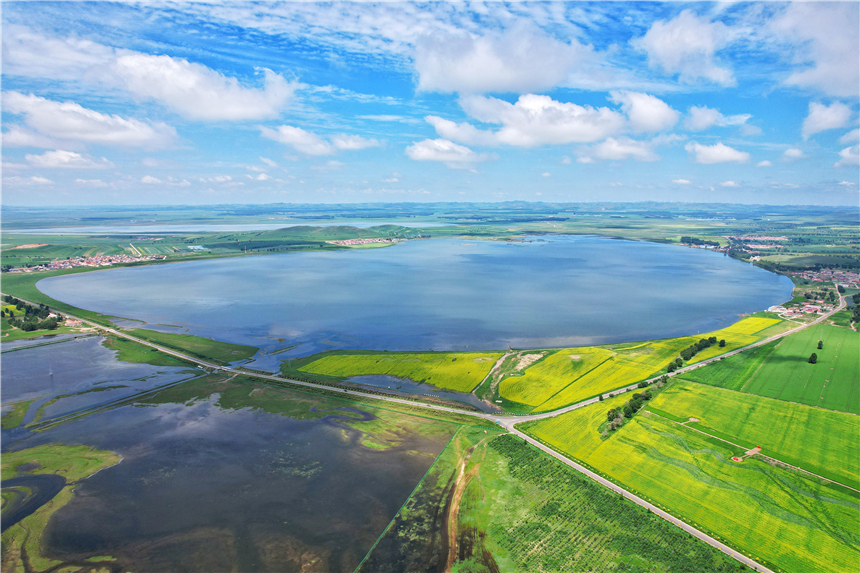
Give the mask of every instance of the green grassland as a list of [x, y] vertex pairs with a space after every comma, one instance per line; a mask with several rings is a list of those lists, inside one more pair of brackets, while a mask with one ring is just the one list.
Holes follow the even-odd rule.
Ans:
[[[62, 563], [42, 556], [42, 534], [51, 516], [71, 499], [75, 482], [83, 479], [104, 468], [118, 463], [122, 458], [111, 452], [98, 450], [82, 445], [49, 444], [12, 452], [4, 452], [0, 464], [3, 480], [27, 474], [58, 474], [66, 478], [68, 484], [56, 496], [33, 513], [2, 533], [2, 570], [9, 573], [21, 571], [44, 570], [60, 565]], [[25, 464], [33, 468], [25, 472], [18, 471]], [[29, 566], [24, 565], [25, 559]]]
[[127, 331], [130, 335], [173, 349], [201, 358], [208, 359], [217, 363], [226, 364], [240, 360], [250, 359], [257, 353], [258, 348], [250, 346], [229, 343], [191, 335], [159, 332], [146, 329], [132, 329]]
[[56, 300], [42, 293], [36, 287], [36, 283], [45, 278], [69, 274], [75, 274], [83, 272], [94, 272], [91, 268], [81, 267], [67, 270], [27, 273], [2, 273], [2, 292], [37, 304], [42, 303], [54, 310], [72, 314], [78, 317], [102, 324], [111, 325], [109, 316], [78, 308]]
[[111, 337], [106, 337], [101, 344], [111, 350], [117, 351], [116, 358], [121, 361], [133, 363], [144, 363], [156, 366], [184, 366], [189, 367], [189, 364], [169, 355], [165, 354], [154, 349], [128, 340]]
[[652, 400], [647, 409], [685, 420], [695, 418], [700, 421], [689, 425], [710, 434], [722, 437], [734, 443], [761, 445], [763, 454], [853, 487], [860, 490], [860, 416], [771, 399], [678, 380]]
[[[732, 462], [729, 457], [743, 454], [744, 448], [735, 448], [722, 441], [645, 411], [603, 440], [598, 429], [605, 422], [608, 409], [622, 405], [627, 397], [623, 395], [552, 418], [521, 425], [527, 432], [561, 452], [583, 463], [677, 516], [702, 529], [776, 570], [841, 572], [856, 571], [860, 561], [860, 497], [855, 492], [750, 458], [741, 463]], [[661, 404], [666, 408], [672, 404], [667, 400]]]
[[475, 353], [469, 352], [447, 353], [331, 353], [299, 367], [300, 372], [339, 378], [366, 375], [384, 375], [410, 379], [416, 382], [431, 384], [437, 388], [470, 393], [487, 375], [502, 353]]
[[35, 399], [3, 404], [3, 408], [5, 409], [0, 416], [0, 426], [3, 429], [10, 429], [18, 427]]
[[[860, 369], [857, 364], [860, 359], [860, 333], [843, 327], [825, 325], [810, 327], [776, 342], [722, 360], [703, 368], [681, 375], [684, 379], [773, 398], [857, 414], [860, 410]], [[808, 359], [813, 352], [818, 356], [817, 364], [809, 364]], [[820, 338], [825, 347], [820, 350], [816, 347]]]
[[0, 333], [3, 333], [0, 337], [0, 342], [10, 342], [18, 340], [26, 340], [38, 338], [45, 336], [61, 334], [73, 334], [82, 332], [80, 327], [71, 327], [59, 326], [53, 330], [43, 330], [25, 331], [20, 328], [9, 326], [9, 318], [2, 318], [0, 321]]

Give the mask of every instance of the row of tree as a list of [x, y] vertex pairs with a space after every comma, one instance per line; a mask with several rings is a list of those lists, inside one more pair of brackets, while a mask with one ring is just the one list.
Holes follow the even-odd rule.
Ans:
[[[6, 294], [3, 300], [7, 304], [15, 306], [15, 311], [11, 310], [0, 309], [0, 317], [9, 317], [9, 325], [28, 332], [38, 330], [53, 330], [57, 328], [61, 319], [50, 317], [51, 309], [42, 303], [37, 307]], [[22, 315], [17, 315], [14, 311], [23, 312], [23, 318], [18, 318]]]

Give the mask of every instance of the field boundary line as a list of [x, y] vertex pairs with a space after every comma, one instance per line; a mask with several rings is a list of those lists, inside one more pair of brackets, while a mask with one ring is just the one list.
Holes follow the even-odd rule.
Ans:
[[572, 381], [563, 387], [544, 401], [534, 407], [534, 409], [537, 409], [551, 400], [556, 396], [574, 384], [579, 380], [598, 368], [610, 360], [617, 356], [617, 352], [607, 358]]
[[[858, 493], [860, 493], [859, 490], [835, 480], [820, 475], [770, 456], [759, 453], [749, 456], [752, 457], [758, 456], [765, 460], [770, 460], [775, 463], [770, 465], [782, 465], [797, 471], [840, 486]], [[650, 410], [645, 411], [650, 415], [657, 416], [672, 423], [700, 433], [707, 436], [721, 441], [736, 447], [747, 450], [747, 448], [699, 429], [682, 423], [677, 422]]]

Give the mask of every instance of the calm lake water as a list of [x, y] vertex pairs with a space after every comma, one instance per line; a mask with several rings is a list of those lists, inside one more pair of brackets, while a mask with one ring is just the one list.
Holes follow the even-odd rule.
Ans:
[[[790, 280], [710, 251], [657, 244], [583, 236], [554, 236], [518, 243], [438, 239], [415, 241], [380, 249], [270, 255], [121, 269], [45, 279], [36, 285], [42, 292], [58, 300], [105, 314], [182, 327], [192, 333], [262, 347], [264, 356], [255, 365], [273, 369], [281, 359], [333, 348], [408, 350], [490, 349], [556, 347], [642, 340], [708, 332], [734, 323], [740, 314], [760, 311], [790, 298]], [[288, 352], [271, 355], [277, 349], [294, 345]]]

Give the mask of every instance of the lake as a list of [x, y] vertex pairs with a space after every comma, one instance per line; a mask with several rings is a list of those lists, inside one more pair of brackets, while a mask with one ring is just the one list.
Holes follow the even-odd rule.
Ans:
[[[517, 242], [438, 239], [409, 241], [387, 248], [269, 255], [119, 269], [40, 280], [36, 288], [57, 300], [105, 314], [178, 327], [191, 333], [262, 348], [256, 367], [274, 369], [280, 360], [329, 349], [452, 350], [560, 347], [693, 335], [725, 327], [744, 315], [789, 300], [793, 283], [788, 279], [708, 250], [590, 236], [548, 236]], [[285, 353], [271, 353], [296, 345]]]

